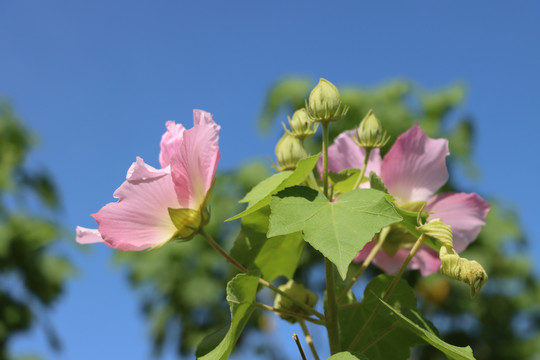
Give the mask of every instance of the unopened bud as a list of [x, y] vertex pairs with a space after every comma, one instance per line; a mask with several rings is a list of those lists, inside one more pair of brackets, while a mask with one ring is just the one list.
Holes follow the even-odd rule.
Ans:
[[279, 141], [276, 146], [275, 151], [278, 165], [277, 168], [279, 171], [292, 170], [296, 169], [297, 163], [302, 159], [306, 158], [308, 155], [303, 145], [303, 141], [287, 133], [285, 133]]
[[356, 136], [357, 144], [362, 147], [368, 149], [379, 148], [384, 146], [388, 142], [390, 138], [387, 134], [382, 128], [381, 124], [374, 114], [372, 110], [370, 110], [361, 122], [356, 132]]
[[[287, 283], [278, 287], [282, 291], [297, 301], [302, 303], [312, 308], [314, 307], [318, 300], [317, 295], [302, 285], [297, 283], [290, 279]], [[302, 315], [311, 315], [296, 304], [290, 299], [278, 293], [275, 298], [274, 302], [274, 306], [276, 309], [290, 311]], [[276, 312], [276, 314], [288, 322], [295, 323], [298, 319], [291, 315], [285, 314], [281, 312]]]
[[283, 126], [286, 132], [295, 137], [302, 140], [312, 137], [316, 132], [318, 127], [318, 123], [312, 122], [304, 107], [296, 111], [293, 115], [293, 117], [288, 119], [291, 130], [290, 132], [283, 123]]
[[306, 109], [311, 119], [316, 122], [333, 122], [337, 121], [346, 113], [347, 109], [342, 107], [339, 91], [333, 84], [326, 80], [321, 78], [318, 84], [311, 92], [307, 103]]

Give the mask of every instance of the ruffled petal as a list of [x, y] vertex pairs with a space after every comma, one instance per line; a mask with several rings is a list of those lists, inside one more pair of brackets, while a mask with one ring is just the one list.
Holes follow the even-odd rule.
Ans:
[[163, 168], [167, 167], [170, 163], [171, 156], [177, 151], [182, 141], [185, 129], [182, 124], [177, 124], [173, 121], [167, 121], [166, 126], [167, 130], [162, 136], [160, 144], [161, 150], [159, 155], [159, 159], [161, 167]]
[[381, 171], [381, 177], [389, 191], [399, 203], [404, 203], [427, 200], [432, 195], [449, 179], [445, 159], [449, 154], [447, 139], [430, 139], [416, 123], [411, 129], [400, 135], [383, 160]]
[[454, 249], [458, 252], [463, 251], [469, 244], [475, 240], [485, 222], [486, 217], [490, 207], [481, 197], [474, 193], [444, 193], [436, 196], [428, 200], [424, 211], [433, 212], [428, 219], [439, 218], [446, 224], [451, 225], [453, 235]]
[[184, 132], [183, 139], [178, 151], [171, 157], [171, 172], [178, 200], [182, 208], [188, 208], [198, 210], [204, 201], [206, 195], [212, 184], [214, 176], [220, 156], [218, 142], [220, 126], [213, 121], [211, 114], [200, 110], [194, 110], [194, 127]]
[[92, 215], [99, 225], [99, 231], [105, 243], [111, 247], [127, 251], [140, 251], [157, 245], [169, 240], [175, 234], [176, 229], [169, 216], [168, 208], [180, 208], [176, 195], [169, 167], [158, 170], [144, 163], [140, 157], [129, 169], [127, 179], [114, 193], [114, 197], [119, 198], [118, 202], [105, 205], [98, 213]]
[[81, 244], [103, 243], [104, 241], [101, 235], [97, 229], [91, 229], [78, 226], [77, 225], [76, 232], [76, 241]]
[[[341, 133], [334, 141], [334, 144], [329, 147], [328, 152], [328, 170], [334, 172], [339, 172], [343, 170], [352, 168], [361, 169], [365, 158], [365, 150], [357, 145], [351, 137], [355, 135], [353, 130]], [[382, 162], [379, 149], [374, 149], [370, 154], [368, 164], [365, 173], [368, 177], [371, 170], [380, 175], [381, 164]], [[322, 175], [322, 155], [318, 163], [319, 174], [320, 172]], [[362, 187], [367, 186], [363, 183]]]

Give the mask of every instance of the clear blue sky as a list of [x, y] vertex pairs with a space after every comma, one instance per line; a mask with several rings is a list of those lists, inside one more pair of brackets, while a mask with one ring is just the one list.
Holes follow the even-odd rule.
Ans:
[[[255, 123], [268, 87], [280, 76], [295, 74], [327, 78], [339, 86], [352, 84], [374, 86], [399, 77], [411, 78], [431, 90], [462, 80], [468, 87], [468, 100], [461, 111], [472, 114], [477, 121], [478, 138], [474, 158], [483, 176], [476, 182], [464, 181], [465, 189], [508, 199], [519, 208], [536, 257], [540, 251], [536, 204], [540, 199], [537, 193], [540, 117], [540, 3], [536, 1], [411, 1], [170, 1], [47, 1], [0, 1], [0, 94], [7, 95], [27, 124], [41, 135], [42, 143], [31, 162], [48, 168], [58, 183], [64, 202], [63, 224], [72, 229], [77, 225], [95, 226], [89, 215], [111, 200], [113, 191], [125, 178], [126, 171], [136, 155], [157, 166], [159, 143], [166, 119], [191, 124], [193, 107], [211, 111], [222, 126], [220, 143], [222, 151], [221, 169], [229, 168], [250, 157], [265, 158], [272, 153], [278, 134], [261, 139]], [[71, 284], [51, 316], [65, 347], [60, 355], [50, 353], [40, 330], [16, 342], [16, 351], [36, 350], [55, 359], [147, 359], [150, 354], [146, 327], [134, 296], [120, 271], [110, 264], [111, 249], [95, 245], [89, 254], [72, 253], [81, 273]], [[290, 342], [290, 333], [278, 334], [282, 342]]]

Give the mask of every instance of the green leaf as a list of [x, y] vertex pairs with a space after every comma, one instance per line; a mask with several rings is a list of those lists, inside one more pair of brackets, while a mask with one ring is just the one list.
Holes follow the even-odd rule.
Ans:
[[[353, 190], [357, 180], [360, 174], [360, 169], [345, 169], [338, 173], [334, 173], [330, 172], [329, 177], [330, 183], [334, 184], [333, 188], [334, 194], [342, 194]], [[364, 177], [361, 182], [362, 183], [366, 182], [368, 179]]]
[[346, 352], [341, 352], [333, 355], [326, 360], [369, 360], [367, 357], [361, 354]]
[[196, 353], [197, 359], [212, 360], [223, 360], [228, 358], [235, 344], [254, 309], [254, 303], [258, 285], [258, 277], [247, 274], [239, 274], [230, 281], [227, 285], [227, 302], [229, 303], [231, 314], [231, 322], [227, 331], [223, 329], [205, 338], [198, 347]]
[[271, 282], [281, 275], [291, 279], [295, 271], [301, 256], [304, 245], [303, 237], [301, 232], [294, 233], [267, 238], [266, 234], [268, 229], [268, 220], [270, 213], [269, 205], [253, 213], [246, 216], [242, 219], [242, 228], [231, 250], [231, 256], [239, 261], [249, 269], [256, 269], [262, 274], [263, 278]]
[[270, 203], [272, 196], [285, 188], [301, 184], [311, 173], [320, 156], [320, 153], [298, 161], [297, 168], [293, 171], [286, 171], [276, 174], [256, 185], [240, 202], [248, 202], [249, 204], [247, 208], [242, 212], [226, 220], [227, 221], [231, 221], [248, 215], [262, 208]]
[[[404, 360], [409, 358], [411, 347], [420, 341], [417, 337], [401, 327], [394, 314], [382, 306], [360, 336], [356, 343], [351, 347], [352, 342], [359, 333], [362, 326], [374, 311], [391, 282], [394, 276], [380, 275], [371, 280], [365, 290], [362, 302], [342, 308], [339, 313], [339, 321], [341, 348], [360, 352], [369, 358], [380, 359]], [[416, 308], [416, 297], [413, 291], [404, 280], [400, 280], [386, 300], [397, 308]]]
[[388, 200], [388, 195], [376, 190], [368, 189], [362, 189], [354, 190], [343, 195], [334, 202], [329, 202], [323, 194], [307, 187], [297, 186], [283, 191], [273, 198], [270, 205], [271, 211], [268, 235], [270, 237], [303, 231], [305, 240], [336, 265], [342, 278], [345, 279], [349, 265], [357, 254], [372, 238], [383, 227], [402, 220]]
[[443, 352], [448, 358], [456, 360], [475, 360], [472, 350], [469, 346], [465, 347], [460, 347], [448, 344], [442, 340], [431, 330], [426, 322], [415, 309], [406, 309], [402, 312], [396, 309], [386, 302], [382, 300], [380, 300], [383, 304], [385, 306], [398, 316], [403, 327], [405, 328], [419, 337], [429, 344]]
[[381, 191], [388, 194], [389, 192], [381, 178], [375, 173], [376, 172], [371, 171], [369, 176], [370, 188]]

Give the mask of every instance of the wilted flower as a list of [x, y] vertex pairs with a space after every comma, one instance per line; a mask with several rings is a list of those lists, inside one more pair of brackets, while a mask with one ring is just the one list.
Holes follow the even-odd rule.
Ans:
[[118, 198], [118, 202], [108, 204], [92, 216], [98, 224], [98, 229], [77, 228], [77, 242], [84, 244], [102, 242], [113, 248], [123, 250], [136, 251], [158, 247], [171, 240], [178, 239], [188, 240], [208, 221], [208, 213], [206, 207], [216, 168], [220, 157], [218, 143], [220, 126], [213, 121], [211, 114], [201, 110], [194, 110], [194, 127], [187, 130], [180, 124], [175, 124], [172, 120], [166, 123], [167, 130], [161, 140], [161, 151], [159, 157], [161, 170], [146, 164], [139, 156], [128, 170], [126, 180], [114, 193], [114, 197]]

